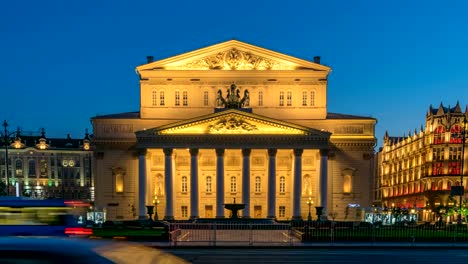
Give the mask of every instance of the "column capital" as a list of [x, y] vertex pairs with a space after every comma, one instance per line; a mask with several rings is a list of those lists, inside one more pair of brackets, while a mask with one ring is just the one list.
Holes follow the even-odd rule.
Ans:
[[320, 155], [323, 156], [328, 156], [329, 150], [330, 149], [320, 149]]
[[216, 150], [216, 155], [219, 156], [223, 156], [225, 152], [225, 149], [216, 149], [215, 152]]
[[251, 152], [251, 149], [242, 149], [242, 155], [245, 156], [250, 156]]
[[268, 155], [271, 156], [276, 156], [277, 152], [277, 149], [268, 149]]
[[164, 148], [163, 151], [166, 156], [168, 156], [172, 155], [173, 151], [173, 149], [171, 148]]
[[302, 149], [294, 149], [294, 155], [297, 156], [302, 156], [304, 150]]
[[192, 157], [193, 156], [197, 156], [199, 152], [199, 149], [197, 148], [192, 148], [190, 149], [189, 150], [189, 151]]

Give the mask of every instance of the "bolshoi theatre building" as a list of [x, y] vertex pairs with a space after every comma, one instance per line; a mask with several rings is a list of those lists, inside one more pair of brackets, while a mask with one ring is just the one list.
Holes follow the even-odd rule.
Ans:
[[331, 68], [320, 63], [320, 56], [308, 61], [235, 40], [231, 40], [155, 62], [149, 55], [147, 63], [136, 68], [140, 85], [140, 108], [138, 112], [130, 112], [92, 117], [94, 134], [92, 140], [95, 156], [95, 206], [105, 208], [109, 220], [130, 219], [147, 216], [146, 205], [155, 205], [160, 219], [175, 220], [230, 217], [223, 204], [234, 203], [246, 204], [241, 213], [244, 218], [307, 219], [310, 212], [316, 220], [316, 211], [322, 209], [322, 217], [349, 220], [360, 217], [349, 208], [371, 206], [374, 175], [375, 118], [327, 112], [328, 78]]

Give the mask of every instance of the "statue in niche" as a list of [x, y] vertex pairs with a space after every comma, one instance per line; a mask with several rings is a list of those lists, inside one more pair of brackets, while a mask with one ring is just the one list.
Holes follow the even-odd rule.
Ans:
[[248, 106], [249, 102], [249, 93], [247, 89], [244, 90], [244, 94], [242, 98], [241, 99], [240, 93], [240, 89], [237, 88], [235, 84], [232, 84], [228, 89], [226, 98], [223, 98], [221, 89], [218, 90], [218, 105], [222, 105], [226, 108], [243, 108], [244, 106]]

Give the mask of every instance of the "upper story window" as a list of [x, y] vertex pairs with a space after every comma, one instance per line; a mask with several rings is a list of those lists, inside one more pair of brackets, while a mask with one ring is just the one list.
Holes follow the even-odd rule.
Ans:
[[164, 91], [160, 91], [160, 106], [164, 106], [165, 104], [165, 98]]
[[310, 99], [310, 106], [315, 106], [315, 91], [311, 91], [310, 96], [311, 94]]
[[209, 104], [209, 95], [208, 91], [204, 91], [204, 96], [203, 94], [204, 98], [204, 106], [208, 106]]
[[212, 178], [211, 176], [207, 176], [206, 179], [206, 191], [207, 193], [211, 193], [212, 191]]
[[287, 106], [291, 106], [292, 104], [292, 91], [287, 91]]
[[35, 160], [32, 160], [32, 159], [28, 161], [29, 168], [28, 169], [28, 175], [31, 176], [35, 176], [36, 174], [36, 168], [35, 164], [36, 166]]
[[282, 106], [284, 106], [284, 91], [280, 91], [279, 101], [279, 105]]
[[258, 106], [263, 106], [263, 91], [259, 91], [258, 94]]
[[280, 177], [279, 186], [279, 192], [281, 193], [285, 193], [285, 177], [283, 176]]
[[188, 104], [188, 95], [187, 91], [183, 91], [183, 106], [187, 106]]
[[279, 206], [279, 217], [285, 217], [286, 214], [285, 213], [286, 209], [285, 206]]
[[230, 185], [230, 191], [231, 193], [235, 193], [237, 192], [236, 177], [232, 176], [230, 180], [231, 180]]
[[18, 177], [22, 177], [23, 175], [23, 163], [21, 159], [16, 159], [15, 164], [15, 175]]
[[446, 133], [445, 127], [441, 126], [438, 126], [434, 131], [434, 139], [433, 144], [441, 144], [445, 142], [445, 131]]
[[151, 97], [152, 99], [152, 106], [157, 106], [157, 92], [158, 91], [154, 90], [153, 89]]
[[456, 124], [457, 125], [452, 126], [450, 130], [450, 143], [458, 143], [458, 144], [462, 143], [462, 128], [460, 125]]
[[349, 175], [344, 175], [343, 182], [343, 193], [351, 193], [352, 187], [352, 176], [348, 174]]
[[261, 179], [258, 175], [255, 179], [255, 193], [260, 193], [261, 191]]
[[175, 106], [180, 106], [180, 91], [175, 91]]
[[442, 148], [434, 148], [433, 151], [433, 160], [436, 161], [443, 161], [444, 159], [444, 149]]
[[185, 193], [188, 191], [187, 178], [186, 176], [183, 176], [181, 180], [182, 180], [181, 183], [181, 190], [184, 194]]
[[303, 91], [302, 94], [302, 106], [307, 106], [307, 91]]

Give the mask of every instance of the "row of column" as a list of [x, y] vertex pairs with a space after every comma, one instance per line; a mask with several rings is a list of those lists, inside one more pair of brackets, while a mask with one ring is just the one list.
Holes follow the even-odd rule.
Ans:
[[[174, 202], [173, 187], [172, 164], [172, 154], [173, 150], [169, 148], [163, 149], [165, 157], [165, 197], [166, 201], [165, 216], [165, 220], [174, 220]], [[302, 158], [303, 149], [294, 149], [294, 170], [293, 193], [293, 219], [301, 219]], [[268, 195], [267, 218], [276, 218], [276, 157], [277, 149], [268, 149]], [[190, 173], [191, 181], [190, 204], [190, 218], [194, 219], [199, 217], [198, 166], [198, 148], [190, 148], [191, 162], [191, 168]], [[224, 218], [224, 196], [225, 192], [224, 187], [224, 149], [216, 149], [216, 218]], [[243, 213], [243, 217], [250, 218], [250, 159], [251, 149], [242, 149], [242, 203], [246, 205]], [[146, 186], [147, 182], [146, 167], [146, 150], [140, 152], [139, 157], [139, 217], [146, 217]], [[324, 214], [327, 207], [327, 200], [328, 152], [325, 150], [320, 150], [320, 176], [318, 205], [324, 208]]]

